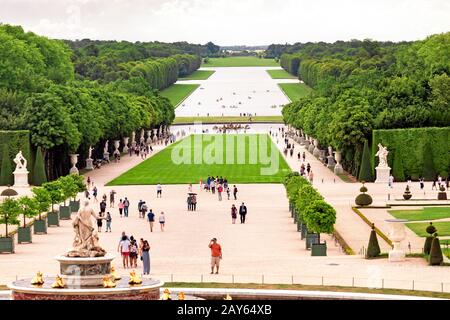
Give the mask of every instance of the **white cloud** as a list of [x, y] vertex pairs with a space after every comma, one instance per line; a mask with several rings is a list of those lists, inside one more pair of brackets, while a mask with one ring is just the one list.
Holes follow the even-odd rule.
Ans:
[[25, 29], [56, 38], [76, 38], [111, 39], [137, 41], [187, 41], [197, 43], [205, 43], [210, 40], [221, 45], [240, 44], [263, 44], [293, 42], [347, 40], [354, 38], [362, 39], [366, 38], [395, 41], [421, 39], [431, 34], [450, 31], [450, 3], [446, 0], [313, 0], [142, 0], [0, 0], [0, 22], [24, 25]]

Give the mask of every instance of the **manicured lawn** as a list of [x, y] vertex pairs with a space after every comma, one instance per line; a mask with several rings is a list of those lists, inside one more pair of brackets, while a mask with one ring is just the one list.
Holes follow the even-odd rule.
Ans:
[[[126, 185], [173, 184], [198, 183], [200, 179], [206, 180], [208, 175], [216, 175], [227, 177], [229, 183], [281, 183], [284, 177], [290, 170], [287, 164], [267, 134], [252, 134], [244, 135], [240, 134], [214, 135], [206, 134], [204, 135], [192, 135], [172, 145], [111, 181], [107, 185]], [[261, 171], [270, 167], [269, 161], [265, 162], [263, 158], [268, 158], [273, 151], [270, 161], [273, 165], [274, 170], [269, 173]], [[260, 147], [266, 143], [266, 153], [262, 152], [263, 157], [260, 156]], [[231, 140], [234, 144], [229, 146]], [[242, 143], [244, 147], [238, 148]]]
[[283, 84], [278, 84], [280, 87], [289, 98], [291, 101], [295, 101], [301, 98], [302, 97], [307, 96], [312, 90], [311, 88], [304, 84], [300, 83], [285, 83]]
[[411, 221], [415, 221], [426, 220], [424, 221], [442, 219], [446, 218], [450, 218], [450, 207], [426, 207], [421, 210], [389, 210], [388, 212], [396, 218], [401, 219], [406, 219]]
[[[419, 236], [424, 237], [428, 236], [428, 233], [425, 231], [426, 227], [430, 224], [427, 222], [423, 222], [425, 223], [406, 223], [406, 226], [409, 228]], [[433, 224], [437, 230], [438, 236], [450, 236], [450, 221], [445, 221], [447, 222], [434, 222]]]
[[[173, 124], [181, 124], [198, 122], [207, 123], [239, 123], [246, 122], [244, 123], [250, 122], [248, 117], [241, 117], [231, 116], [229, 117], [179, 117], [175, 118]], [[252, 122], [257, 122], [278, 123], [283, 123], [283, 116], [258, 116], [256, 117], [252, 117]]]
[[281, 70], [266, 70], [269, 75], [274, 79], [297, 79], [297, 77], [289, 73], [283, 69]]
[[267, 59], [250, 56], [245, 56], [243, 57], [236, 57], [214, 58], [209, 58], [209, 63], [203, 63], [201, 67], [245, 67], [268, 66], [280, 66], [274, 59]]
[[211, 70], [196, 70], [196, 71], [189, 75], [184, 77], [179, 78], [178, 80], [205, 80], [209, 78], [215, 71]]
[[165, 89], [160, 92], [161, 96], [166, 97], [168, 98], [174, 107], [176, 107], [183, 101], [193, 92], [201, 85], [195, 84], [173, 84], [173, 85]]

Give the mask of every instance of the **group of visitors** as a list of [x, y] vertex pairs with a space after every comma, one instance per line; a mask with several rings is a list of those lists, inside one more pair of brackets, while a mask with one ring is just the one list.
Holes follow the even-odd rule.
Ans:
[[129, 154], [129, 156], [132, 156], [134, 154], [137, 156], [141, 155], [141, 159], [145, 159], [146, 158], [148, 154], [149, 154], [154, 151], [153, 150], [152, 146], [150, 144], [140, 143], [140, 144], [135, 146], [131, 146], [128, 150]]
[[[247, 208], [244, 203], [243, 201], [239, 209], [240, 220], [241, 224], [245, 224], [247, 212]], [[233, 204], [231, 208], [232, 225], [233, 224], [235, 224], [237, 217], [237, 209], [235, 205]]]
[[128, 237], [124, 231], [122, 234], [118, 247], [117, 251], [121, 253], [124, 268], [137, 268], [138, 255], [143, 264], [143, 274], [149, 275], [150, 271], [150, 246], [147, 240], [141, 238], [138, 246], [136, 239], [132, 236]]
[[219, 201], [222, 201], [222, 193], [226, 191], [227, 197], [227, 199], [230, 200], [231, 192], [233, 193], [234, 200], [237, 200], [238, 187], [234, 184], [231, 190], [226, 177], [219, 176], [213, 177], [215, 176], [208, 176], [206, 181], [203, 185], [203, 180], [200, 180], [200, 189], [203, 189], [202, 188], [208, 192], [211, 192], [212, 194], [216, 194], [216, 190], [217, 192]]
[[[153, 232], [153, 230], [155, 219], [155, 214], [154, 214], [152, 209], [149, 209], [147, 204], [144, 200], [139, 200], [138, 205], [139, 218], [145, 219], [146, 216], [147, 218], [148, 223], [149, 221], [150, 232]], [[161, 231], [164, 232], [165, 222], [166, 222], [165, 215], [163, 211], [162, 210], [159, 216], [159, 222]]]

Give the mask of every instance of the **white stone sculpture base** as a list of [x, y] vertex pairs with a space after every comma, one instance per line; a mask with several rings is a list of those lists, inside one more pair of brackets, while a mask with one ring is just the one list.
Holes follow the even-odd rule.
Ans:
[[336, 164], [334, 167], [334, 173], [337, 174], [343, 174], [344, 172], [343, 168], [341, 164]]
[[89, 158], [87, 159], [86, 160], [86, 169], [88, 170], [92, 170], [94, 169], [93, 164], [93, 159]]
[[320, 156], [320, 148], [319, 150], [316, 146], [313, 150], [313, 156], [317, 158]]
[[70, 174], [74, 174], [79, 175], [79, 171], [76, 166], [73, 166], [69, 171]]
[[405, 253], [403, 250], [397, 249], [395, 249], [389, 252], [389, 262], [400, 262], [405, 261]]
[[128, 153], [129, 149], [127, 146], [124, 146], [122, 153], [123, 152], [124, 153]]
[[390, 171], [391, 168], [389, 167], [376, 167], [376, 178], [375, 183], [389, 183]]
[[329, 168], [334, 169], [335, 165], [336, 164], [333, 156], [329, 156], [327, 157], [328, 161], [327, 168]]
[[108, 159], [109, 161], [109, 152], [105, 153], [104, 153], [103, 157], [104, 155], [104, 159]]
[[17, 170], [13, 172], [14, 176], [14, 186], [12, 187], [29, 187], [28, 178], [28, 174], [30, 173], [26, 170], [22, 171], [17, 171]]

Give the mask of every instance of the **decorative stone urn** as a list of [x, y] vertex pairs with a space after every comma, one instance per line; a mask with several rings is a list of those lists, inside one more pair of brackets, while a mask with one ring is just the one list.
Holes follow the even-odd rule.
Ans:
[[317, 159], [320, 155], [320, 149], [318, 147], [319, 143], [317, 139], [314, 139], [313, 144], [314, 142], [313, 157], [314, 155]]
[[114, 143], [115, 151], [114, 149], [114, 154], [120, 154], [119, 148], [120, 146], [120, 140], [115, 140]]
[[141, 144], [145, 143], [145, 139], [144, 137], [145, 133], [144, 129], [141, 129], [140, 138], [140, 142], [139, 140], [140, 144]]
[[329, 146], [328, 149], [327, 164], [327, 168], [334, 169], [336, 162], [335, 164], [335, 160], [333, 156], [333, 151], [331, 146]]
[[334, 173], [337, 174], [343, 174], [343, 168], [341, 164], [340, 165], [341, 157], [342, 156], [340, 151], [335, 151], [335, 157], [336, 163], [334, 167]]
[[132, 148], [135, 148], [136, 146], [136, 142], [135, 140], [136, 134], [133, 130], [132, 135], [132, 143], [131, 141]]
[[157, 139], [158, 133], [158, 129], [153, 129], [154, 134], [153, 135], [154, 139], [156, 137]]
[[129, 137], [124, 137], [123, 140], [124, 145], [123, 149], [123, 153], [128, 153], [129, 150], [128, 145], [129, 141]]
[[148, 130], [147, 133], [147, 138], [146, 142], [147, 144], [151, 144], [152, 140], [151, 138], [152, 132], [152, 130]]
[[308, 148], [308, 151], [312, 154], [314, 150], [315, 146], [314, 145], [314, 139], [310, 137], [310, 144]]
[[79, 170], [78, 169], [76, 166], [78, 159], [79, 154], [69, 154], [72, 167], [69, 172], [71, 173], [69, 174], [79, 174]]
[[389, 262], [400, 262], [405, 260], [405, 252], [401, 248], [401, 243], [406, 237], [406, 233], [404, 223], [408, 221], [404, 219], [389, 219], [385, 221], [390, 224], [390, 228], [389, 237], [392, 240], [394, 248], [389, 252]]

